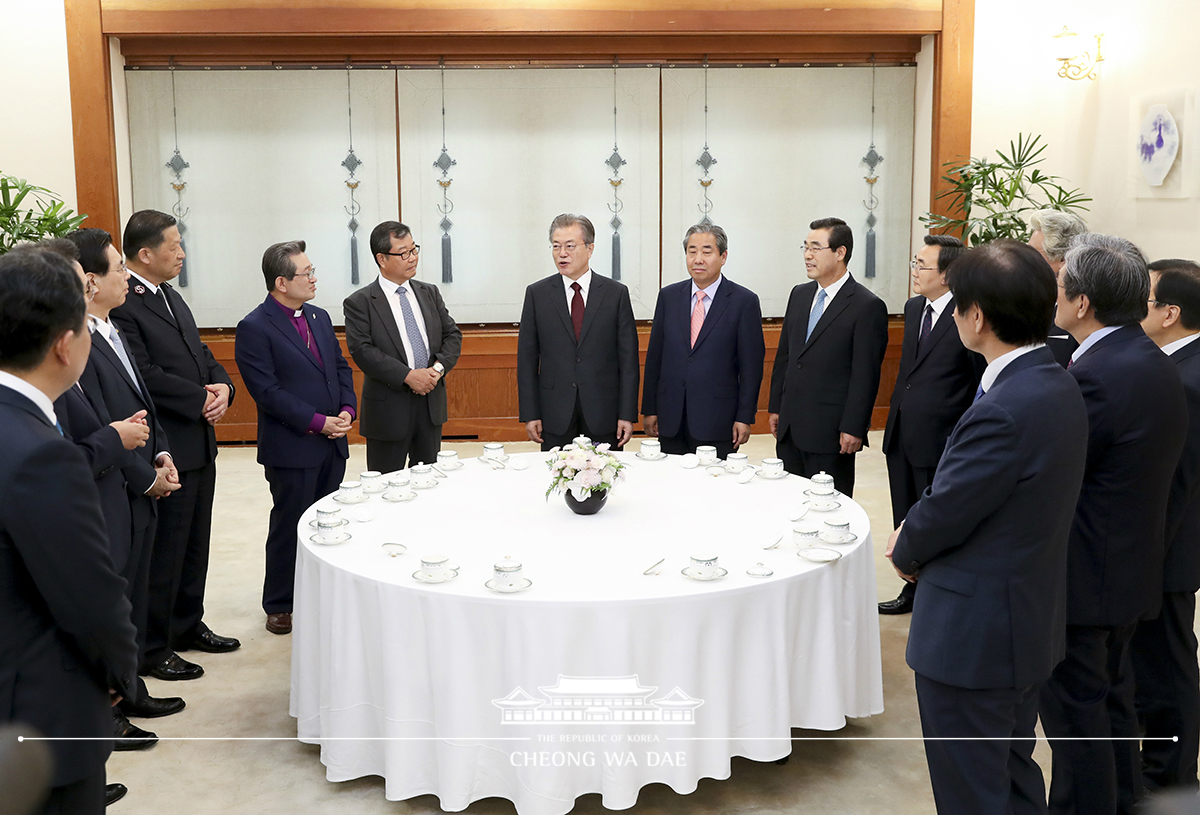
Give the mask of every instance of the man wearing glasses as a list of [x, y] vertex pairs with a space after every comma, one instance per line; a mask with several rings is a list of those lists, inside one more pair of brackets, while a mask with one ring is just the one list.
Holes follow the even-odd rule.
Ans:
[[847, 268], [853, 249], [852, 231], [842, 219], [830, 218], [813, 221], [802, 252], [809, 283], [795, 286], [790, 295], [772, 373], [769, 404], [769, 424], [777, 442], [777, 453], [789, 472], [808, 477], [823, 471], [833, 476], [837, 490], [851, 496], [855, 477], [854, 455], [864, 445], [880, 380], [881, 366], [887, 344], [887, 310], [883, 301], [853, 279]]
[[316, 270], [306, 254], [304, 240], [271, 245], [263, 254], [262, 269], [268, 294], [264, 301], [238, 324], [234, 354], [246, 387], [258, 407], [257, 458], [262, 465], [274, 499], [266, 545], [266, 571], [262, 604], [269, 633], [290, 634], [296, 549], [296, 527], [305, 509], [321, 497], [336, 490], [344, 475], [348, 449], [345, 437], [354, 418], [356, 403], [351, 369], [342, 354], [328, 312], [308, 303], [316, 296]]
[[388, 473], [415, 463], [434, 463], [441, 441], [441, 429], [448, 416], [444, 376], [456, 363], [461, 351], [462, 333], [448, 312], [437, 286], [414, 279], [420, 250], [407, 226], [392, 220], [375, 226], [369, 243], [380, 272], [378, 279], [347, 297], [344, 302], [347, 344], [351, 355], [364, 374], [359, 432], [367, 439], [367, 468]]
[[531, 440], [541, 443], [543, 451], [566, 444], [581, 433], [595, 442], [621, 447], [631, 438], [638, 407], [639, 362], [637, 333], [628, 290], [623, 284], [593, 273], [588, 265], [594, 248], [594, 226], [585, 216], [562, 214], [554, 219], [550, 228], [550, 246], [557, 273], [527, 286], [519, 331], [518, 350], [519, 415]]

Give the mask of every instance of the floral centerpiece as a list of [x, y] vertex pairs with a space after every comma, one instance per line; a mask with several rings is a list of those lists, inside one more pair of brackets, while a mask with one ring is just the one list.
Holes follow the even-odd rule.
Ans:
[[553, 476], [546, 492], [547, 500], [553, 492], [561, 492], [568, 506], [578, 514], [594, 514], [605, 504], [609, 493], [625, 476], [625, 467], [610, 450], [610, 445], [606, 443], [597, 445], [574, 442], [562, 448], [551, 448], [548, 466]]

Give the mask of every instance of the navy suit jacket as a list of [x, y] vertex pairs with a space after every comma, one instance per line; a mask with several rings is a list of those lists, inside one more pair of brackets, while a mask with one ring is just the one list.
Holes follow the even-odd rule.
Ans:
[[723, 276], [706, 315], [694, 348], [691, 344], [691, 279], [661, 288], [658, 298], [645, 361], [642, 414], [658, 416], [660, 436], [668, 437], [681, 435], [685, 404], [689, 435], [698, 440], [721, 440], [731, 438], [733, 422], [753, 425], [763, 373], [765, 351], [759, 299], [754, 293]]
[[1172, 480], [1168, 501], [1165, 528], [1166, 547], [1163, 591], [1168, 592], [1195, 592], [1200, 589], [1200, 338], [1176, 351], [1168, 358], [1175, 363], [1181, 378], [1187, 402], [1189, 422], [1184, 448]]
[[936, 467], [951, 431], [965, 410], [971, 405], [986, 363], [982, 356], [966, 349], [962, 344], [953, 318], [954, 302], [952, 297], [918, 351], [917, 344], [927, 298], [919, 295], [908, 300], [904, 309], [905, 324], [899, 369], [891, 401], [882, 448], [885, 454], [902, 453], [912, 466], [931, 469]]
[[1077, 380], [1088, 410], [1089, 430], [1087, 465], [1071, 532], [1068, 562], [1069, 593], [1068, 624], [1088, 626], [1118, 626], [1156, 615], [1161, 607], [1165, 524], [1168, 494], [1187, 431], [1187, 404], [1176, 365], [1149, 339], [1139, 324], [1130, 324], [1100, 339], [1072, 364], [1068, 372]]
[[328, 313], [319, 307], [304, 303], [302, 310], [321, 356], [320, 365], [285, 312], [270, 294], [238, 324], [235, 346], [235, 358], [246, 387], [258, 408], [258, 462], [268, 466], [294, 468], [316, 467], [326, 460], [332, 445], [343, 459], [349, 457], [346, 437], [335, 439], [308, 430], [315, 415], [335, 416], [346, 406], [357, 409], [351, 370], [342, 353]]
[[814, 281], [793, 287], [787, 306], [771, 377], [769, 412], [779, 414], [778, 436], [781, 440], [790, 429], [792, 442], [801, 451], [830, 454], [840, 452], [840, 432], [862, 439], [865, 446], [888, 340], [887, 307], [875, 294], [849, 276], [836, 296], [827, 304], [810, 338], [805, 339], [812, 304], [819, 285]]
[[638, 414], [639, 358], [637, 332], [627, 286], [593, 272], [580, 337], [576, 342], [561, 274], [556, 273], [527, 286], [519, 329], [517, 370], [520, 422], [542, 419], [544, 433], [563, 434], [569, 426], [578, 394], [586, 425], [595, 433], [615, 433], [618, 420], [637, 422]]
[[95, 739], [48, 742], [54, 758], [53, 787], [72, 783], [100, 770], [112, 749], [113, 724], [108, 691], [111, 687], [127, 698], [136, 695], [137, 646], [125, 581], [114, 570], [95, 483], [79, 448], [61, 435], [32, 401], [7, 387], [0, 387], [0, 426], [5, 428], [4, 454], [0, 458], [0, 640], [0, 721], [24, 722], [47, 736]]
[[906, 573], [920, 572], [906, 656], [912, 670], [939, 682], [963, 688], [1023, 688], [1044, 681], [1065, 654], [1067, 542], [1082, 477], [1087, 446], [1087, 414], [1077, 386], [1044, 346], [1024, 354], [1006, 366], [988, 392], [964, 413], [950, 436], [931, 485], [908, 513], [893, 552], [893, 562]]

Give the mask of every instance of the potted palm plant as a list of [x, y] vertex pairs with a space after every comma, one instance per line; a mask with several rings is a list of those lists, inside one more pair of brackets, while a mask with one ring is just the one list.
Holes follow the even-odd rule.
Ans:
[[79, 227], [87, 216], [77, 214], [67, 207], [60, 196], [47, 189], [33, 185], [22, 179], [0, 173], [0, 254], [6, 253], [19, 243], [39, 240], [45, 237], [60, 237]]

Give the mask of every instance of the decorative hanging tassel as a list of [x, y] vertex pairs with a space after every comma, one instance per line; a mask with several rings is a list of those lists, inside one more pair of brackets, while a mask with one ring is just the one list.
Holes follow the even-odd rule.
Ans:
[[352, 285], [358, 286], [360, 282], [358, 255], [357, 238], [356, 234], [352, 233], [350, 244], [350, 260]]
[[451, 236], [447, 233], [443, 233], [441, 241], [442, 267], [442, 283], [453, 283], [452, 270], [452, 259]]
[[865, 277], [869, 279], [876, 277], [876, 232], [871, 228], [866, 235], [866, 250]]
[[612, 238], [612, 279], [618, 282], [621, 278], [621, 252], [620, 233], [614, 231]]
[[177, 226], [181, 236], [180, 247], [185, 254], [180, 273], [177, 279], [179, 287], [188, 287], [188, 268], [187, 249], [183, 236], [186, 232], [186, 228], [182, 220], [177, 220]]

